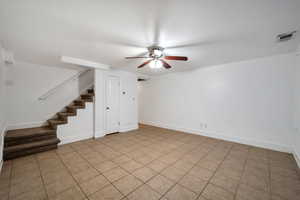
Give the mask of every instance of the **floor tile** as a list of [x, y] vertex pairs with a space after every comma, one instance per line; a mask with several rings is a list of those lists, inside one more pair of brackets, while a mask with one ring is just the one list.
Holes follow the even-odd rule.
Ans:
[[113, 183], [116, 187], [123, 195], [127, 195], [141, 185], [142, 185], [142, 182], [133, 176], [131, 175], [127, 175], [129, 176], [126, 176]]
[[97, 165], [95, 165], [95, 168], [101, 172], [102, 173], [103, 173], [116, 167], [117, 167], [117, 164], [113, 163], [115, 162], [109, 161], [105, 161], [101, 163], [100, 163]]
[[225, 190], [220, 187], [209, 184], [204, 190], [201, 196], [209, 200], [233, 200], [234, 198], [234, 193], [229, 192]]
[[236, 200], [263, 200], [270, 199], [270, 197], [269, 193], [267, 193], [261, 190], [257, 190], [249, 186], [247, 186], [243, 184], [241, 184], [238, 189], [236, 197]]
[[239, 183], [240, 182], [234, 179], [232, 179], [228, 177], [220, 175], [216, 175], [209, 181], [213, 184], [217, 186], [221, 187], [226, 190], [230, 192], [235, 193], [237, 189]]
[[158, 193], [152, 189], [148, 185], [144, 184], [136, 190], [128, 195], [127, 198], [130, 200], [158, 200], [161, 196], [162, 195]]
[[199, 167], [200, 166], [197, 166], [195, 167], [188, 172], [188, 175], [193, 176], [194, 176], [203, 180], [208, 180], [213, 176], [213, 172], [207, 169]]
[[109, 185], [98, 191], [88, 197], [89, 199], [90, 200], [119, 200], [123, 198], [123, 196], [114, 186], [110, 184], [111, 185]]
[[186, 172], [176, 168], [172, 166], [170, 167], [169, 167], [165, 169], [161, 172], [161, 174], [170, 179], [176, 182], [180, 180], [185, 174]]
[[111, 182], [113, 182], [125, 176], [129, 175], [130, 174], [123, 169], [119, 167], [115, 167], [117, 168], [114, 168], [110, 170], [103, 173], [104, 176]]
[[84, 171], [78, 172], [80, 173], [73, 174], [74, 179], [78, 182], [80, 183], [88, 180], [99, 175], [99, 172], [93, 168], [90, 168]]
[[169, 200], [193, 200], [197, 198], [197, 197], [196, 193], [190, 191], [179, 185], [175, 185], [170, 191], [168, 191], [164, 197], [165, 197]]
[[131, 173], [136, 170], [142, 167], [143, 167], [143, 165], [135, 161], [131, 160], [131, 161], [124, 163], [123, 162], [120, 166], [127, 171]]
[[11, 198], [19, 195], [23, 193], [28, 192], [35, 189], [36, 188], [42, 187], [43, 185], [41, 177], [36, 177], [38, 178], [29, 179], [25, 182], [22, 182], [11, 186], [10, 191], [10, 196]]
[[131, 174], [133, 175], [139, 179], [144, 182], [148, 181], [148, 180], [157, 174], [158, 173], [153, 170], [149, 168], [145, 167], [138, 169]]
[[131, 161], [131, 157], [130, 159], [129, 157], [125, 155], [121, 155], [121, 156], [114, 158], [112, 161], [118, 164], [119, 164]]
[[179, 183], [181, 185], [198, 194], [200, 194], [205, 187], [207, 185], [208, 181], [203, 180], [195, 176], [187, 175], [181, 179]]
[[29, 191], [22, 193], [19, 195], [10, 197], [9, 199], [12, 200], [45, 200], [47, 199], [47, 195], [45, 189], [42, 187], [38, 187], [36, 188], [35, 188]]
[[123, 134], [118, 134], [104, 137], [100, 139], [91, 139], [65, 145], [59, 146], [58, 149], [4, 162], [0, 178], [0, 199], [9, 200], [20, 199], [24, 200], [59, 199], [91, 200], [98, 199], [112, 200], [151, 199], [170, 200], [175, 199], [222, 200], [231, 200], [235, 194], [235, 200], [296, 200], [300, 194], [300, 180], [296, 170], [296, 163], [291, 154], [264, 149], [180, 132], [149, 126], [143, 126], [143, 128]]
[[153, 189], [161, 194], [165, 194], [169, 188], [170, 189], [174, 184], [175, 186], [175, 182], [172, 181], [161, 175], [157, 175], [148, 182], [146, 184], [148, 185]]
[[106, 178], [104, 176], [100, 175], [98, 176], [93, 178], [89, 180], [82, 183], [80, 183], [80, 186], [83, 191], [86, 195], [90, 195], [95, 192], [110, 184]]
[[155, 171], [160, 172], [164, 169], [170, 165], [164, 163], [157, 160], [156, 160], [152, 162], [147, 165], [147, 166]]
[[85, 197], [83, 193], [81, 191], [79, 187], [74, 187], [76, 186], [72, 187], [62, 192], [51, 198], [49, 199], [52, 200], [83, 200]]
[[46, 190], [49, 198], [50, 196], [50, 198], [54, 197], [60, 193], [72, 187], [76, 186], [76, 183], [74, 179], [70, 177], [66, 178], [67, 177], [62, 177], [64, 178], [58, 179], [54, 182], [50, 183], [51, 184], [46, 185]]

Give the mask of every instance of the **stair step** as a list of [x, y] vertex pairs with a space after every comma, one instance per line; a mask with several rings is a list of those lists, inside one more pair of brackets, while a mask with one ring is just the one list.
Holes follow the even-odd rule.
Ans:
[[9, 141], [5, 141], [4, 146], [4, 147], [17, 146], [15, 145], [28, 144], [34, 142], [46, 140], [55, 138], [57, 137], [56, 134], [47, 134], [49, 135], [44, 135], [32, 137], [25, 138], [21, 139], [17, 139]]
[[87, 92], [93, 94], [94, 94], [94, 89], [92, 88], [90, 89], [88, 89]]
[[76, 112], [60, 112], [56, 114], [60, 116], [62, 117], [75, 116], [76, 116]]
[[81, 100], [85, 101], [83, 102], [93, 102], [93, 98], [85, 98]]
[[5, 147], [22, 144], [48, 139], [55, 138], [56, 136], [56, 132], [53, 128], [49, 127], [37, 127], [39, 128], [34, 128], [20, 129], [7, 131], [6, 135], [4, 139], [5, 142], [4, 143]]
[[50, 127], [46, 127], [46, 126], [44, 127], [30, 128], [22, 129], [10, 130], [6, 132], [5, 141], [9, 141], [21, 139], [35, 137], [45, 135], [55, 135], [56, 133], [56, 131]]
[[71, 106], [67, 106], [67, 109], [71, 110], [84, 109], [85, 107], [85, 105], [69, 105]]
[[5, 147], [3, 151], [4, 159], [5, 160], [11, 159], [23, 156], [28, 155], [35, 153], [46, 151], [48, 150], [57, 148], [57, 144], [61, 141], [57, 138], [52, 138], [54, 139], [51, 139], [40, 141], [30, 143], [26, 144], [14, 145], [16, 146]]
[[81, 97], [83, 99], [89, 98], [93, 98], [94, 94], [89, 93], [87, 94], [82, 94]]
[[84, 105], [85, 103], [85, 101], [83, 100], [75, 100], [73, 101], [75, 105]]
[[67, 124], [67, 120], [55, 119], [52, 119], [48, 120], [48, 121], [53, 128], [56, 128], [58, 126], [56, 125]]

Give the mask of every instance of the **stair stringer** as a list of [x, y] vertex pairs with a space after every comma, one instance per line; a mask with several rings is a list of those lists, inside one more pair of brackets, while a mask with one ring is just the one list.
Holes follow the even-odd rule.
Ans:
[[77, 115], [75, 116], [69, 116], [68, 119], [68, 123], [66, 124], [57, 126], [57, 137], [62, 141], [58, 144], [60, 145], [78, 141], [86, 139], [93, 138], [94, 136], [94, 102], [86, 102], [85, 105], [86, 107], [83, 109], [77, 109]]

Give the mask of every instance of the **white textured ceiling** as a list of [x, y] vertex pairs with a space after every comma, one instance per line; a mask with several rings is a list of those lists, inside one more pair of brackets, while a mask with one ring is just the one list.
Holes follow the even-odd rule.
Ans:
[[[60, 61], [61, 56], [70, 56], [111, 65], [116, 68], [137, 71], [136, 67], [145, 60], [125, 60], [124, 57], [140, 55], [146, 51], [146, 47], [154, 44], [158, 44], [166, 48], [165, 52], [169, 55], [178, 55], [189, 56], [189, 62], [170, 61], [173, 67], [172, 71], [179, 71], [192, 69], [200, 67], [243, 60], [295, 51], [299, 43], [299, 35], [293, 40], [283, 43], [277, 43], [275, 38], [278, 33], [296, 30], [300, 30], [300, 0], [150, 0], [16, 0], [0, 0], [0, 42], [8, 49], [12, 50], [15, 54], [16, 59], [34, 63], [55, 66], [64, 66]], [[166, 71], [157, 72], [145, 67], [137, 72], [148, 74], [160, 74]]]

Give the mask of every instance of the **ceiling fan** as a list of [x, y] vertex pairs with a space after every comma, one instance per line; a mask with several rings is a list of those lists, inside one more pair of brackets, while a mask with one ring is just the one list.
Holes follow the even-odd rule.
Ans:
[[165, 56], [163, 51], [165, 49], [159, 46], [150, 46], [152, 47], [148, 47], [149, 56], [145, 56], [129, 57], [124, 57], [127, 59], [146, 58], [151, 58], [137, 67], [140, 68], [141, 68], [148, 64], [150, 65], [150, 68], [159, 68], [163, 67], [167, 69], [170, 69], [171, 67], [164, 59], [168, 60], [187, 61], [188, 59], [187, 57], [181, 56]]

